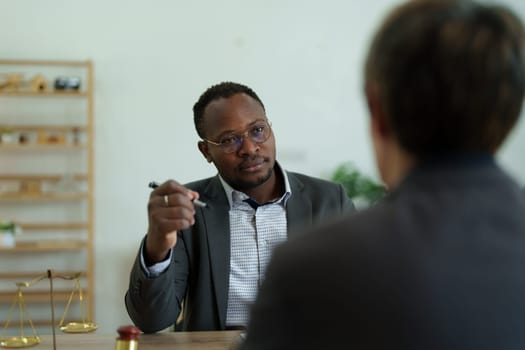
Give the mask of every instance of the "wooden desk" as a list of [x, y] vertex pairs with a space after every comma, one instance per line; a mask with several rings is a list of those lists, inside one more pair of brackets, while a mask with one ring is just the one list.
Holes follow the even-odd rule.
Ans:
[[[236, 341], [240, 331], [214, 331], [210, 332], [175, 332], [151, 334], [141, 334], [139, 340], [139, 350], [160, 350], [164, 349], [191, 350], [203, 349], [208, 350], [227, 350], [231, 349], [232, 344]], [[113, 335], [99, 334], [95, 333], [86, 334], [56, 334], [57, 345], [56, 350], [114, 350], [117, 334]], [[52, 335], [40, 335], [41, 343], [29, 349], [40, 350], [53, 350]]]

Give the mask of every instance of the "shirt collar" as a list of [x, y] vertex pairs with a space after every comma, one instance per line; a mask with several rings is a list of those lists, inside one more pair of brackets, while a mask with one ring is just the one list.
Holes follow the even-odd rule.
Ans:
[[[219, 173], [219, 178], [225, 192], [230, 208], [231, 208], [234, 201], [247, 199], [249, 196], [242, 192], [234, 189], [224, 180]], [[287, 202], [292, 193], [291, 189], [286, 171], [282, 168], [278, 162], [275, 163], [274, 171], [280, 171], [283, 176], [285, 188], [285, 193], [277, 200], [274, 202], [277, 203], [282, 202], [285, 207]]]

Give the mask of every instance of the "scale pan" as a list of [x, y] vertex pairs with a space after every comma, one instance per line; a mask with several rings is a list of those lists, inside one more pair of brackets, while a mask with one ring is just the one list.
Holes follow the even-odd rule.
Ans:
[[0, 342], [0, 346], [4, 348], [22, 348], [34, 346], [40, 343], [40, 338], [37, 336], [17, 336], [13, 337], [10, 337], [6, 339], [2, 339]]
[[62, 327], [61, 325], [60, 330], [65, 333], [87, 333], [92, 332], [98, 329], [98, 325], [94, 323], [88, 322], [71, 322]]

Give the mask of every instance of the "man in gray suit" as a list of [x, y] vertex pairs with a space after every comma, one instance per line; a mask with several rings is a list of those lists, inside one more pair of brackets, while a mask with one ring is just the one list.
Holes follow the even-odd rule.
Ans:
[[276, 161], [275, 139], [262, 102], [253, 90], [241, 84], [226, 82], [211, 87], [203, 93], [193, 108], [195, 127], [201, 139], [197, 146], [207, 161], [214, 164], [218, 171], [217, 176], [183, 185], [171, 179], [160, 185], [151, 194], [148, 205], [149, 226], [131, 273], [129, 288], [125, 300], [129, 316], [141, 330], [149, 333], [161, 330], [174, 324], [184, 306], [182, 329], [191, 331], [233, 329], [246, 326], [249, 306], [255, 298], [274, 247], [287, 239], [290, 229], [311, 226], [322, 220], [354, 208], [341, 185], [295, 173], [285, 171]]
[[379, 173], [392, 192], [383, 202], [372, 208], [308, 231], [298, 240], [293, 239], [276, 249], [253, 309], [243, 349], [523, 349], [525, 345], [525, 195], [518, 185], [497, 165], [494, 155], [519, 118], [525, 91], [525, 37], [523, 25], [513, 13], [503, 7], [456, 0], [421, 0], [404, 3], [389, 15], [374, 38], [366, 60], [365, 87], [370, 114], [371, 132]]

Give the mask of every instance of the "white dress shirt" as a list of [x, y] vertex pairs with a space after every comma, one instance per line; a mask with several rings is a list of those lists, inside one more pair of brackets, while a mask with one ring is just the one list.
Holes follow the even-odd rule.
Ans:
[[[260, 285], [262, 281], [273, 250], [276, 246], [287, 239], [286, 203], [291, 194], [291, 190], [286, 172], [280, 168], [285, 184], [285, 193], [279, 198], [272, 202], [258, 205], [245, 194], [235, 190], [219, 176], [230, 205], [229, 215], [230, 223], [230, 269], [226, 326], [246, 326], [248, 322], [249, 310], [250, 305], [254, 302]], [[168, 268], [171, 261], [172, 249], [165, 260], [148, 267], [145, 264], [143, 247], [142, 245], [141, 264], [143, 269], [150, 278], [157, 277]]]

